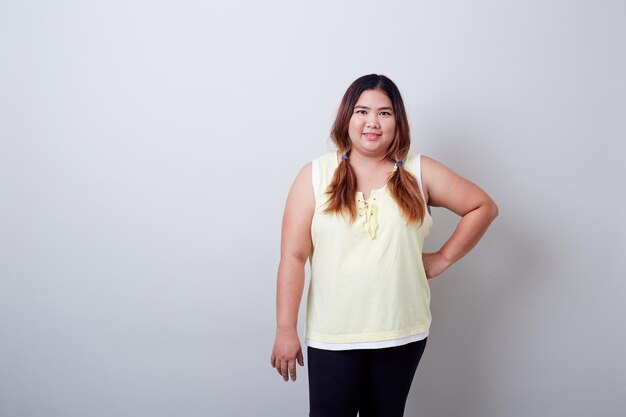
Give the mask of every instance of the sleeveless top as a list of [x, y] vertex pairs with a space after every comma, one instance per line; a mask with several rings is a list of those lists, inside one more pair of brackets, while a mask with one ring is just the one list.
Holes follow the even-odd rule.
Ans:
[[[311, 226], [312, 248], [310, 255], [311, 276], [308, 293], [305, 332], [306, 345], [323, 349], [338, 350], [397, 346], [426, 338], [431, 322], [430, 305], [430, 289], [421, 259], [423, 243], [434, 222], [427, 209], [422, 224], [408, 224], [386, 186], [372, 191], [366, 201], [360, 191], [356, 193], [357, 218], [352, 224], [341, 214], [323, 214], [328, 198], [325, 193], [339, 164], [337, 154], [334, 150], [313, 161], [312, 165], [314, 194], [316, 207]], [[407, 156], [404, 167], [416, 177], [422, 194], [420, 154]]]

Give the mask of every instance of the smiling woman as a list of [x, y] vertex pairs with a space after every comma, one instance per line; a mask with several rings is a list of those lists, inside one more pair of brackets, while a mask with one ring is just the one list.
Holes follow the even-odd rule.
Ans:
[[368, 90], [363, 92], [356, 103], [354, 113], [350, 119], [348, 132], [351, 138], [355, 138], [352, 142], [352, 148], [356, 149], [363, 154], [373, 154], [380, 153], [380, 149], [386, 150], [392, 142], [395, 136], [396, 126], [391, 99], [382, 91], [377, 89], [375, 90]]
[[[337, 149], [312, 161], [301, 170], [289, 192], [283, 220], [281, 254], [277, 284], [277, 328], [271, 363], [285, 380], [296, 380], [296, 363], [305, 364], [297, 330], [297, 315], [303, 291], [305, 262], [309, 259], [311, 268], [305, 333], [309, 365], [310, 416], [402, 416], [411, 384], [426, 344], [431, 322], [429, 279], [439, 275], [474, 247], [498, 212], [497, 206], [482, 189], [431, 158], [410, 154], [409, 126], [401, 96], [395, 84], [385, 76], [373, 74], [356, 79], [344, 94], [331, 134]], [[432, 226], [428, 205], [448, 208], [462, 217], [455, 231], [438, 252], [422, 253], [423, 244]]]

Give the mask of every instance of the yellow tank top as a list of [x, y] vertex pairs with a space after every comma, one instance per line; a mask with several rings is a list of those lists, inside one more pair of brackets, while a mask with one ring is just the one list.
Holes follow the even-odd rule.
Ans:
[[[311, 276], [308, 294], [305, 333], [307, 339], [322, 343], [351, 343], [384, 341], [405, 338], [428, 331], [431, 323], [429, 286], [421, 259], [423, 243], [432, 226], [432, 218], [426, 209], [423, 224], [408, 224], [386, 186], [372, 191], [365, 201], [361, 192], [356, 194], [358, 212], [356, 221], [351, 224], [340, 215], [323, 213], [327, 199], [326, 191], [338, 164], [337, 153], [333, 151], [313, 161], [313, 185], [316, 203], [311, 229], [313, 247], [310, 256]], [[419, 155], [409, 155], [403, 167], [416, 176], [421, 189], [421, 176], [419, 172]]]

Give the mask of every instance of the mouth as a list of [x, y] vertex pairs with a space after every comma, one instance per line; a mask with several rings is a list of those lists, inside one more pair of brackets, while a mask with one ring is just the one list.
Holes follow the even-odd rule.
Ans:
[[377, 133], [365, 132], [364, 131], [363, 135], [366, 139], [371, 140], [375, 140], [379, 138], [382, 134]]

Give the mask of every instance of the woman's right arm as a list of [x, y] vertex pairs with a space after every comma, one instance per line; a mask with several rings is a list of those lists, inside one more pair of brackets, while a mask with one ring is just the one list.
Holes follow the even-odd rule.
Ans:
[[277, 321], [276, 336], [271, 357], [271, 365], [282, 375], [284, 380], [288, 381], [290, 374], [292, 380], [296, 381], [296, 361], [302, 366], [304, 365], [303, 356], [297, 331], [298, 313], [302, 296], [305, 278], [305, 264], [312, 248], [311, 235], [311, 224], [315, 208], [315, 201], [311, 178], [311, 163], [307, 163], [302, 169], [296, 178], [288, 195], [283, 218], [281, 238], [281, 257], [278, 270], [276, 307], [277, 311]]

